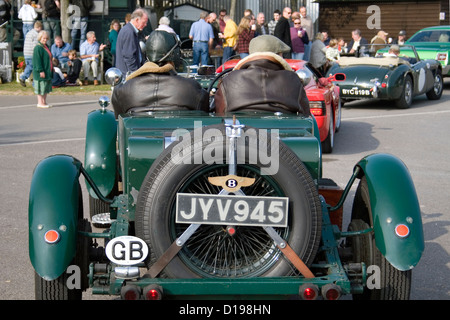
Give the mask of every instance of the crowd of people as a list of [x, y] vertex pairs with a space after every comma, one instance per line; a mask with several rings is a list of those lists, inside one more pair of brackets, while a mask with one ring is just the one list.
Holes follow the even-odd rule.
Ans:
[[[98, 85], [100, 77], [99, 70], [100, 54], [107, 46], [111, 53], [113, 66], [117, 64], [126, 74], [137, 70], [144, 62], [138, 43], [134, 41], [137, 37], [137, 33], [146, 26], [148, 19], [146, 11], [142, 9], [138, 9], [125, 17], [125, 24], [123, 29], [119, 20], [115, 19], [111, 22], [107, 40], [107, 44], [98, 43], [95, 32], [87, 30], [88, 14], [93, 5], [93, 0], [71, 0], [70, 3], [81, 7], [79, 20], [71, 32], [72, 43], [63, 42], [59, 26], [59, 14], [57, 22], [51, 20], [49, 10], [55, 6], [59, 11], [59, 0], [40, 0], [37, 5], [31, 6], [31, 1], [25, 0], [23, 5], [18, 12], [18, 16], [23, 22], [24, 46], [23, 51], [24, 55], [25, 67], [18, 80], [22, 86], [26, 87], [28, 79], [32, 80], [34, 91], [38, 98], [37, 108], [48, 108], [46, 97], [55, 87], [72, 86], [86, 86], [90, 84], [89, 80], [92, 73], [93, 85]], [[41, 9], [42, 20], [37, 20], [36, 9]]]
[[313, 32], [313, 22], [310, 16], [307, 15], [306, 7], [301, 7], [298, 12], [293, 13], [291, 9], [287, 7], [281, 11], [277, 9], [273, 13], [273, 18], [267, 22], [265, 13], [260, 12], [255, 15], [249, 8], [245, 10], [242, 17], [239, 21], [233, 21], [225, 8], [219, 11], [219, 16], [215, 12], [208, 14], [202, 13], [198, 21], [193, 24], [190, 31], [189, 36], [193, 40], [194, 64], [208, 64], [212, 61], [207, 53], [215, 49], [223, 49], [223, 54], [221, 62], [225, 62], [235, 55], [244, 58], [249, 55], [249, 43], [254, 38], [263, 35], [272, 35], [277, 37], [292, 49], [288, 52], [284, 53], [284, 58], [304, 59], [308, 60], [311, 47], [311, 43], [310, 39]]
[[[38, 99], [38, 106], [46, 106], [45, 97], [54, 87], [64, 86], [89, 85], [88, 77], [91, 72], [94, 86], [99, 84], [98, 73], [100, 52], [108, 47], [112, 57], [112, 65], [121, 70], [124, 75], [130, 75], [141, 67], [147, 60], [142, 46], [146, 40], [142, 38], [142, 31], [150, 20], [146, 9], [137, 9], [132, 13], [126, 15], [124, 26], [116, 19], [112, 20], [106, 44], [99, 44], [93, 31], [87, 31], [88, 16], [93, 4], [93, 0], [70, 0], [70, 3], [80, 7], [80, 16], [71, 32], [72, 43], [65, 43], [60, 35], [59, 21], [53, 11], [59, 11], [59, 0], [39, 0], [35, 6], [30, 0], [26, 0], [17, 14], [23, 22], [25, 71], [20, 75], [20, 84], [26, 87], [26, 80], [33, 74], [33, 81], [50, 81], [46, 86], [38, 82], [32, 83], [37, 95], [44, 97]], [[246, 58], [249, 54], [249, 43], [257, 36], [274, 35], [291, 49], [283, 51], [283, 58], [301, 59], [309, 62], [324, 74], [330, 65], [339, 61], [341, 54], [355, 54], [360, 47], [365, 46], [373, 50], [381, 48], [389, 42], [403, 44], [407, 33], [400, 31], [397, 40], [387, 38], [388, 34], [382, 30], [368, 42], [358, 29], [352, 30], [351, 41], [347, 44], [343, 38], [331, 39], [326, 31], [314, 33], [313, 21], [307, 12], [306, 7], [302, 6], [295, 12], [289, 7], [274, 11], [272, 19], [268, 22], [264, 13], [260, 12], [255, 15], [250, 9], [246, 9], [238, 23], [231, 18], [226, 9], [220, 10], [219, 14], [202, 12], [198, 20], [191, 25], [189, 37], [193, 41], [193, 65], [204, 65], [213, 63], [210, 53], [216, 50], [223, 53], [214, 57], [223, 63], [234, 57]], [[157, 30], [174, 34], [179, 42], [179, 37], [170, 26], [170, 20], [166, 17], [161, 17]], [[35, 65], [51, 67], [51, 71], [36, 69]], [[41, 9], [42, 21], [37, 20], [36, 9]], [[41, 38], [48, 39], [42, 44]], [[44, 64], [42, 59], [50, 60]], [[6, 3], [10, 0], [0, 0]], [[79, 79], [82, 71], [83, 78]]]
[[290, 7], [286, 7], [281, 11], [277, 9], [273, 13], [273, 18], [267, 22], [264, 12], [260, 12], [255, 15], [249, 8], [245, 10], [239, 22], [233, 21], [227, 13], [226, 9], [221, 9], [218, 16], [214, 13], [201, 15], [199, 20], [191, 27], [190, 37], [194, 42], [193, 46], [194, 54], [194, 64], [210, 64], [211, 60], [207, 53], [218, 48], [223, 49], [222, 63], [234, 56], [245, 58], [249, 53], [249, 44], [252, 39], [261, 35], [274, 35], [291, 48], [282, 55], [286, 59], [290, 58], [310, 61], [312, 65], [322, 72], [326, 71], [332, 64], [338, 62], [342, 54], [358, 54], [359, 48], [364, 47], [368, 52], [372, 53], [384, 47], [387, 43], [402, 44], [406, 41], [406, 32], [401, 30], [396, 39], [387, 38], [388, 34], [381, 29], [369, 42], [362, 35], [359, 29], [352, 30], [351, 40], [348, 44], [343, 38], [331, 38], [326, 30], [314, 33], [314, 24], [312, 18], [308, 15], [306, 7], [302, 6], [298, 11], [293, 11]]
[[[27, 32], [24, 42], [24, 56], [26, 68], [19, 78], [19, 83], [26, 88], [26, 82], [35, 68], [35, 57], [38, 50], [37, 47], [41, 42], [40, 40], [44, 34], [47, 41], [42, 47], [48, 52], [48, 57], [39, 57], [42, 59], [50, 59], [52, 68], [56, 65], [61, 69], [66, 81], [61, 81], [54, 72], [54, 81], [51, 87], [56, 87], [68, 85], [88, 85], [88, 80], [89, 72], [92, 72], [94, 80], [93, 81], [94, 85], [98, 85], [98, 71], [99, 53], [107, 46], [96, 41], [95, 32], [89, 30], [86, 34], [86, 40], [82, 42], [79, 48], [79, 56], [78, 58], [77, 50], [73, 49], [72, 45], [63, 41], [61, 35], [56, 35], [51, 45], [49, 45], [50, 33], [43, 29], [43, 25], [41, 21], [36, 21], [33, 25], [33, 29]], [[82, 69], [84, 72], [84, 83], [79, 78]], [[33, 72], [33, 80], [39, 80], [35, 78]]]

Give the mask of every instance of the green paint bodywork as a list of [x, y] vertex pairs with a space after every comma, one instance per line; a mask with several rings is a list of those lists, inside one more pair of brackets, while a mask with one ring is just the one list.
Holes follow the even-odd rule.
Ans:
[[[117, 163], [116, 147], [117, 135], [117, 122], [112, 111], [104, 109], [100, 109], [89, 113], [87, 121], [85, 156], [85, 162], [84, 166], [86, 171], [96, 184], [103, 196], [108, 196], [114, 187], [116, 181]], [[90, 195], [95, 198], [98, 198], [88, 182], [86, 185]]]
[[[142, 183], [151, 165], [170, 142], [172, 136], [192, 130], [196, 127], [222, 124], [223, 118], [202, 112], [188, 111], [175, 111], [160, 113], [155, 112], [151, 115], [127, 115], [119, 116], [118, 123], [119, 150], [124, 193], [131, 194], [135, 203]], [[315, 180], [320, 179], [322, 172], [322, 164], [319, 133], [315, 120], [297, 115], [275, 115], [271, 113], [253, 112], [235, 113], [238, 120], [247, 127], [253, 127], [271, 130], [278, 129], [281, 140], [291, 148], [303, 161]], [[227, 118], [232, 119], [231, 113]]]
[[[411, 69], [405, 65], [401, 65], [396, 68], [381, 68], [377, 66], [366, 65], [364, 66], [348, 66], [339, 68], [335, 67], [329, 71], [332, 73], [341, 72], [346, 74], [346, 80], [340, 83], [339, 86], [341, 89], [341, 94], [343, 97], [342, 90], [345, 89], [351, 89], [357, 87], [363, 90], [368, 90], [373, 87], [374, 83], [371, 79], [379, 79], [381, 83], [387, 75], [388, 77], [386, 88], [381, 88], [378, 93], [378, 99], [393, 100], [399, 99], [403, 92], [403, 85], [405, 77], [408, 73], [412, 77]], [[345, 96], [346, 99], [352, 99], [352, 96]]]
[[[389, 262], [396, 268], [403, 271], [411, 269], [418, 263], [424, 249], [424, 239], [420, 208], [414, 184], [407, 168], [404, 163], [394, 156], [387, 154], [374, 154], [364, 158], [357, 164], [362, 170], [367, 180], [370, 197], [372, 216], [372, 224], [374, 231], [376, 246]], [[408, 226], [410, 230], [409, 236], [405, 238], [398, 237], [395, 232], [395, 227], [399, 224], [404, 224]]]
[[[442, 25], [438, 26], [428, 27], [420, 30], [410, 37], [406, 42], [406, 44], [414, 46], [421, 59], [438, 59], [442, 66], [442, 76], [450, 76], [450, 44], [449, 40], [450, 34], [450, 25]], [[440, 35], [446, 35], [446, 39], [440, 39]]]
[[[321, 288], [325, 285], [333, 283], [340, 287], [342, 295], [362, 293], [363, 287], [362, 283], [349, 278], [346, 269], [340, 260], [338, 246], [342, 233], [331, 223], [327, 205], [322, 197], [321, 204], [323, 216], [322, 229], [322, 243], [318, 254], [325, 259], [310, 267], [314, 270], [326, 270], [325, 274], [312, 278], [305, 278], [301, 276], [277, 277], [235, 278], [208, 278], [174, 279], [143, 277], [136, 281], [130, 282], [117, 278], [111, 279], [109, 286], [100, 285], [92, 283], [92, 294], [120, 295], [121, 288], [126, 284], [132, 284], [141, 288], [151, 285], [159, 285], [164, 288], [164, 296], [180, 299], [213, 299], [232, 299], [236, 297], [243, 299], [286, 299], [299, 294], [299, 288], [304, 284], [313, 284]], [[361, 278], [364, 283], [366, 279], [365, 270], [361, 270], [362, 274], [353, 272], [353, 278]]]
[[[343, 73], [347, 76], [344, 81], [339, 82], [340, 92], [340, 97], [345, 101], [368, 99], [375, 99], [396, 101], [402, 98], [404, 94], [405, 81], [408, 76], [412, 82], [412, 97], [425, 94], [434, 88], [435, 82], [435, 78], [438, 73], [443, 72], [441, 64], [433, 58], [426, 60], [421, 56], [419, 57], [414, 47], [410, 46], [400, 46], [400, 56], [413, 58], [418, 61], [413, 60], [409, 63], [401, 59], [398, 65], [384, 63], [380, 62], [387, 58], [377, 57], [365, 57], [358, 59], [354, 58], [350, 65], [344, 65], [334, 64], [328, 72], [328, 76], [338, 73]], [[382, 55], [388, 52], [389, 48], [385, 48], [377, 51], [377, 55]], [[376, 94], [374, 94], [376, 87]]]
[[[31, 184], [29, 199], [29, 254], [31, 262], [39, 276], [49, 281], [58, 278], [72, 262], [76, 252], [77, 224], [80, 207], [81, 193], [79, 181], [81, 162], [72, 157], [63, 155], [55, 155], [42, 160], [35, 168]], [[56, 230], [60, 235], [60, 240], [54, 244], [49, 244], [44, 241], [44, 234], [50, 230]]]
[[[85, 164], [84, 169], [79, 161], [70, 156], [58, 155], [47, 158], [40, 162], [34, 171], [30, 192], [29, 217], [29, 245], [30, 259], [37, 273], [46, 280], [57, 279], [72, 262], [76, 254], [77, 237], [77, 225], [81, 195], [79, 180], [81, 174], [94, 183], [100, 193], [105, 197], [110, 193], [116, 180], [117, 153], [120, 159], [120, 173], [123, 184], [123, 193], [115, 197], [110, 204], [115, 220], [107, 231], [100, 234], [80, 232], [78, 236], [111, 239], [124, 235], [133, 235], [134, 213], [138, 194], [144, 179], [153, 163], [176, 135], [203, 126], [217, 125], [234, 116], [245, 126], [278, 131], [279, 137], [304, 163], [318, 187], [322, 174], [322, 158], [319, 132], [315, 118], [301, 116], [256, 112], [235, 113], [223, 116], [193, 111], [152, 112], [120, 115], [117, 120], [112, 112], [102, 109], [90, 113], [88, 117]], [[367, 178], [372, 209], [372, 227], [377, 247], [390, 263], [400, 270], [408, 270], [418, 263], [424, 247], [424, 242], [419, 204], [413, 182], [405, 165], [396, 157], [385, 154], [376, 154], [365, 157], [357, 163], [351, 182], [363, 175]], [[319, 270], [319, 276], [309, 279], [299, 276], [276, 278], [223, 279], [162, 279], [140, 278], [131, 282], [142, 288], [150, 284], [163, 285], [166, 294], [179, 297], [216, 295], [229, 297], [235, 295], [262, 296], [275, 295], [279, 297], [298, 294], [299, 285], [312, 282], [320, 288], [331, 283], [339, 285], [343, 294], [361, 293], [366, 279], [364, 264], [360, 270], [348, 272], [349, 265], [342, 261], [338, 249], [341, 239], [350, 235], [340, 231], [329, 219], [330, 207], [321, 196], [322, 211], [322, 240], [318, 254], [321, 258], [310, 267], [314, 270]], [[89, 284], [95, 294], [119, 295], [122, 287], [128, 281], [114, 277], [115, 264], [109, 263], [107, 272], [99, 273], [94, 272], [96, 261], [90, 261]], [[43, 234], [51, 228], [61, 233], [61, 240], [55, 244], [46, 244]], [[412, 232], [406, 239], [395, 236], [394, 228], [400, 223], [407, 224]], [[92, 186], [86, 183], [91, 196], [97, 197]], [[339, 202], [344, 203], [347, 193], [346, 191]], [[355, 234], [367, 232], [359, 229]]]

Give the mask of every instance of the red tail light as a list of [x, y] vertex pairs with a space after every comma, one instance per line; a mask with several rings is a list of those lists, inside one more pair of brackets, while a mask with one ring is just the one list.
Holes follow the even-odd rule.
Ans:
[[446, 61], [448, 56], [447, 53], [437, 53], [436, 58], [436, 60], [441, 61]]
[[149, 285], [143, 289], [144, 297], [147, 300], [161, 300], [163, 296], [163, 288], [157, 285]]
[[300, 287], [299, 292], [300, 297], [304, 300], [313, 300], [317, 299], [319, 291], [318, 287], [316, 285], [312, 284], [305, 284]]
[[325, 106], [323, 101], [311, 101], [309, 102], [310, 110], [311, 114], [312, 114], [315, 116], [321, 116], [325, 115], [326, 111], [325, 110]]
[[313, 114], [315, 116], [322, 116], [323, 114], [323, 110], [321, 109], [310, 109], [312, 115]]

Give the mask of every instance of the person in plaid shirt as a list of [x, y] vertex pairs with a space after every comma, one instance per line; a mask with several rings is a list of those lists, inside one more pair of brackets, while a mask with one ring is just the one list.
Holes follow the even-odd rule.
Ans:
[[244, 16], [241, 20], [239, 25], [237, 35], [238, 33], [238, 45], [237, 49], [239, 53], [241, 59], [242, 59], [249, 55], [249, 45], [250, 41], [254, 38], [256, 29], [255, 21], [254, 17], [250, 16]]

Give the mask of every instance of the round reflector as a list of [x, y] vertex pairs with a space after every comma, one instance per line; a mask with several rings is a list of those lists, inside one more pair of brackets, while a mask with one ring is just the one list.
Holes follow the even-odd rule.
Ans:
[[132, 285], [126, 285], [121, 288], [121, 298], [124, 300], [139, 300], [141, 292], [139, 287]]
[[335, 300], [339, 299], [341, 295], [341, 291], [340, 287], [332, 283], [330, 283], [322, 287], [322, 295], [325, 300]]
[[235, 227], [231, 226], [228, 226], [226, 230], [227, 230], [227, 233], [231, 236], [233, 236], [236, 232], [236, 231]]
[[403, 224], [400, 224], [395, 227], [395, 232], [398, 237], [403, 238], [407, 237], [408, 236], [410, 232], [409, 227]]
[[52, 244], [53, 244], [59, 241], [60, 237], [59, 233], [55, 230], [50, 230], [46, 232], [44, 238], [47, 243]]

